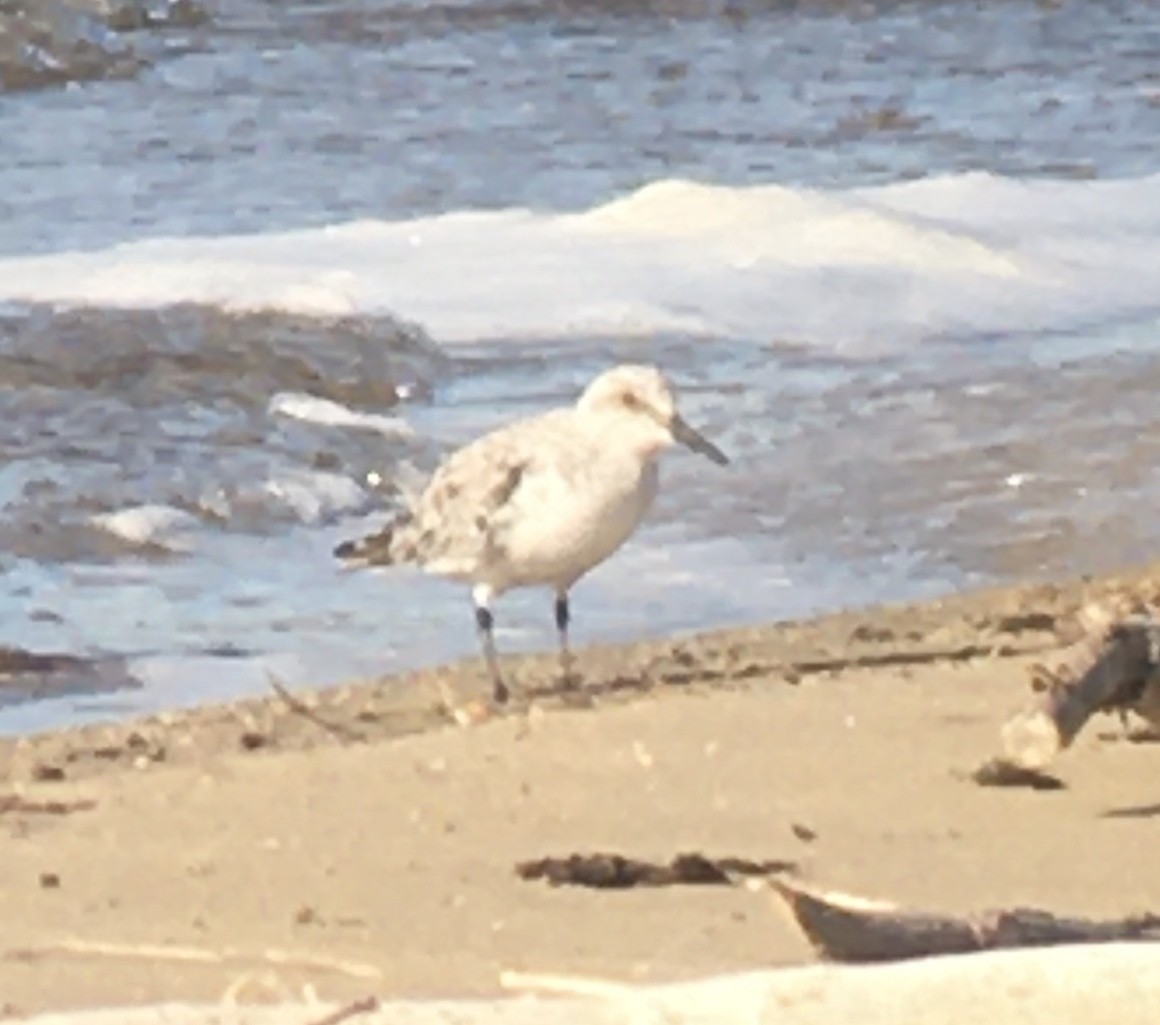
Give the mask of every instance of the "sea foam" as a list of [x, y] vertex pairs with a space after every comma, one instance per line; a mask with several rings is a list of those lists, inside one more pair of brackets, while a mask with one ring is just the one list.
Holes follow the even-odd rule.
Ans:
[[414, 436], [414, 431], [403, 419], [386, 415], [360, 412], [335, 401], [305, 393], [283, 392], [273, 395], [268, 404], [268, 413], [322, 426], [361, 430], [383, 434], [390, 437], [407, 438]]
[[585, 212], [463, 211], [403, 221], [356, 221], [318, 229], [235, 237], [153, 239], [127, 243], [102, 251], [0, 260], [0, 300], [125, 307], [202, 303], [229, 309], [277, 309], [306, 315], [388, 314], [419, 323], [441, 344], [501, 340], [565, 340], [599, 335], [648, 336], [658, 332], [788, 343], [853, 354], [910, 346], [931, 338], [972, 338], [1043, 331], [1068, 331], [1096, 324], [1157, 317], [1160, 305], [1151, 268], [1160, 266], [1160, 176], [1114, 181], [1014, 180], [976, 172], [871, 188], [824, 190], [770, 186], [728, 187], [665, 179]]

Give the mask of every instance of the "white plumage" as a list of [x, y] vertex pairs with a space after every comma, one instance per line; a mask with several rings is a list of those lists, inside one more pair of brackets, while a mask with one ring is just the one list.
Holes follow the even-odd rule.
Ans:
[[477, 622], [497, 701], [507, 699], [492, 640], [491, 600], [515, 586], [548, 586], [555, 592], [562, 664], [567, 677], [570, 663], [567, 642], [568, 592], [578, 579], [617, 550], [637, 528], [657, 493], [659, 454], [677, 441], [721, 464], [728, 463], [723, 453], [680, 419], [669, 384], [655, 367], [623, 365], [601, 374], [586, 388], [575, 405], [501, 427], [451, 454], [436, 471], [427, 486], [391, 524], [377, 534], [338, 546], [338, 557], [368, 564], [414, 563], [432, 572], [471, 584]]

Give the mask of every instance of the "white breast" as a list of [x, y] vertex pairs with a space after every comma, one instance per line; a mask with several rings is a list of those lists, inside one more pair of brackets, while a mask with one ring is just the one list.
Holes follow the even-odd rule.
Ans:
[[508, 510], [500, 548], [493, 563], [487, 569], [488, 582], [499, 591], [513, 586], [544, 585], [563, 590], [616, 551], [634, 532], [657, 494], [658, 467], [653, 459], [643, 464], [634, 458], [610, 459], [606, 455], [575, 472], [563, 473], [556, 466], [526, 475]]

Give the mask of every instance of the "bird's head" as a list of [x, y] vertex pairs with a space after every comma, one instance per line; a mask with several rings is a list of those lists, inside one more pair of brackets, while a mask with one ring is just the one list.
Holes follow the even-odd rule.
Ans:
[[679, 443], [721, 465], [730, 462], [723, 452], [683, 420], [677, 409], [673, 391], [662, 373], [656, 367], [641, 365], [621, 365], [602, 373], [589, 384], [578, 401], [580, 411], [602, 414], [611, 418], [616, 430], [623, 431], [627, 440], [644, 455], [653, 456], [675, 443]]

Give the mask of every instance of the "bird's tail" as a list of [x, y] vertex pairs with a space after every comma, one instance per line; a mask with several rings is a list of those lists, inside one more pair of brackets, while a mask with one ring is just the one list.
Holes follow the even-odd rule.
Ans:
[[398, 532], [411, 521], [410, 513], [402, 513], [376, 533], [361, 538], [344, 541], [335, 547], [334, 554], [337, 558], [352, 565], [391, 565], [405, 560], [401, 558], [396, 541]]

